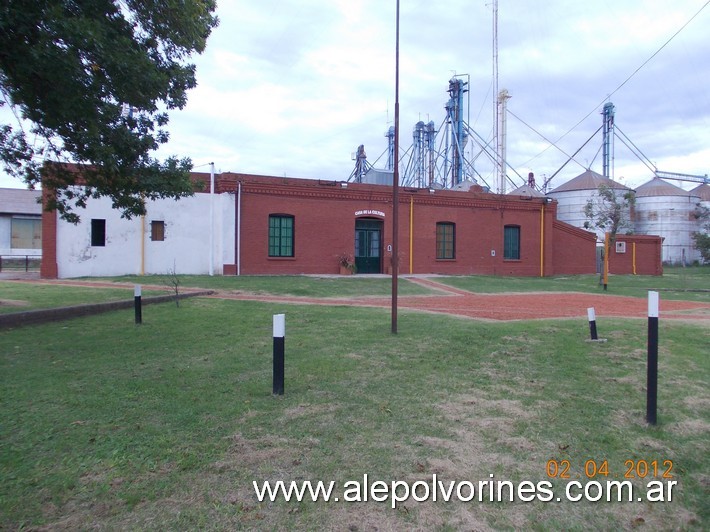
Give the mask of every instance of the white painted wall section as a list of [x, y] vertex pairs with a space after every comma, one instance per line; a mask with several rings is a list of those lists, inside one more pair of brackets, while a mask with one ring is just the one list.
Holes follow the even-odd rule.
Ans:
[[[80, 213], [81, 222], [76, 226], [60, 220], [57, 229], [57, 252], [58, 274], [60, 278], [93, 276], [140, 275], [142, 259], [145, 274], [165, 274], [173, 270], [178, 274], [207, 274], [209, 270], [209, 211], [209, 194], [198, 193], [191, 197], [175, 200], [163, 200], [149, 201], [146, 206], [145, 224], [139, 216], [129, 220], [121, 218], [120, 212], [111, 208], [110, 200], [103, 198], [89, 200], [86, 209]], [[234, 196], [224, 192], [215, 196], [215, 236], [214, 243], [215, 273], [221, 274], [223, 262], [234, 264]], [[104, 247], [91, 245], [91, 219], [106, 219], [106, 241]], [[161, 241], [151, 241], [151, 221], [163, 221], [165, 225], [165, 239]]]

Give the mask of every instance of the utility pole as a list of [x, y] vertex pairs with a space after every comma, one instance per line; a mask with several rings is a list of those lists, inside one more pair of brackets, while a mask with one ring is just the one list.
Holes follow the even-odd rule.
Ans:
[[493, 0], [493, 26], [492, 35], [493, 41], [492, 45], [493, 55], [493, 83], [494, 125], [494, 145], [496, 157], [496, 182], [497, 192], [501, 194], [501, 185], [500, 160], [499, 155], [500, 151], [499, 128], [500, 117], [499, 102], [499, 92], [498, 85], [499, 81], [498, 66], [498, 0]]
[[400, 1], [396, 0], [396, 38], [395, 57], [395, 88], [394, 147], [393, 199], [393, 233], [392, 256], [391, 260], [392, 268], [391, 332], [397, 335], [398, 271], [398, 221], [399, 199], [399, 35]]

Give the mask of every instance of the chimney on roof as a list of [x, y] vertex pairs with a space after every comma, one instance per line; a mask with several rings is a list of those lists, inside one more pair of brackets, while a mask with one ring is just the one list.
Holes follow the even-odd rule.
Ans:
[[535, 179], [534, 174], [533, 172], [529, 172], [528, 177], [528, 186], [532, 188], [535, 188]]

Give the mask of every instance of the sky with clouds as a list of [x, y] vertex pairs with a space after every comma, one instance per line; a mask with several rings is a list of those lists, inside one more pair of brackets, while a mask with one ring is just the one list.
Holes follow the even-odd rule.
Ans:
[[[370, 163], [383, 168], [387, 143], [385, 133], [394, 121], [395, 67], [395, 0], [222, 0], [217, 3], [220, 26], [213, 31], [204, 54], [196, 58], [198, 86], [190, 92], [187, 108], [172, 113], [169, 126], [171, 139], [159, 154], [191, 157], [197, 171], [209, 171], [207, 164], [214, 161], [216, 170], [282, 176], [346, 180], [353, 169], [352, 153], [363, 143]], [[553, 188], [589, 168], [602, 173], [600, 132], [560, 171], [561, 166], [602, 126], [601, 107], [609, 100], [615, 105], [615, 125], [659, 170], [702, 175], [710, 173], [710, 8], [708, 0], [590, 0], [582, 3], [565, 0], [498, 0], [498, 53], [499, 89], [508, 89], [507, 158], [515, 185], [532, 170], [540, 182], [558, 172], [550, 184]], [[412, 128], [420, 120], [443, 126], [449, 78], [465, 75], [469, 83], [466, 105], [471, 128], [486, 141], [493, 139], [493, 0], [400, 0], [400, 151], [404, 154], [412, 143]], [[618, 138], [614, 143], [613, 178], [633, 187], [651, 179], [652, 173]], [[466, 150], [482, 180], [495, 188], [494, 167], [471, 141]], [[18, 186], [22, 184], [0, 175], [0, 186]]]

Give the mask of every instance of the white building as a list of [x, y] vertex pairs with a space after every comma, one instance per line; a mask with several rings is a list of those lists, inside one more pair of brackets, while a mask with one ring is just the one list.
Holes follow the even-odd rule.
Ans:
[[42, 251], [42, 223], [41, 219], [42, 207], [38, 201], [41, 195], [41, 191], [21, 189], [0, 188], [0, 256], [24, 258], [25, 256], [36, 257], [41, 257]]
[[[147, 215], [129, 219], [122, 218], [119, 211], [111, 208], [111, 202], [108, 198], [91, 199], [80, 213], [81, 224], [58, 223], [56, 230], [56, 245], [58, 277], [105, 276], [132, 274], [164, 274], [174, 272], [178, 274], [222, 274], [222, 264], [235, 264], [235, 248], [233, 224], [235, 217], [235, 199], [233, 194], [225, 193], [217, 194], [197, 193], [193, 196], [178, 200], [166, 199], [146, 202]], [[209, 212], [213, 212], [211, 224]]]

